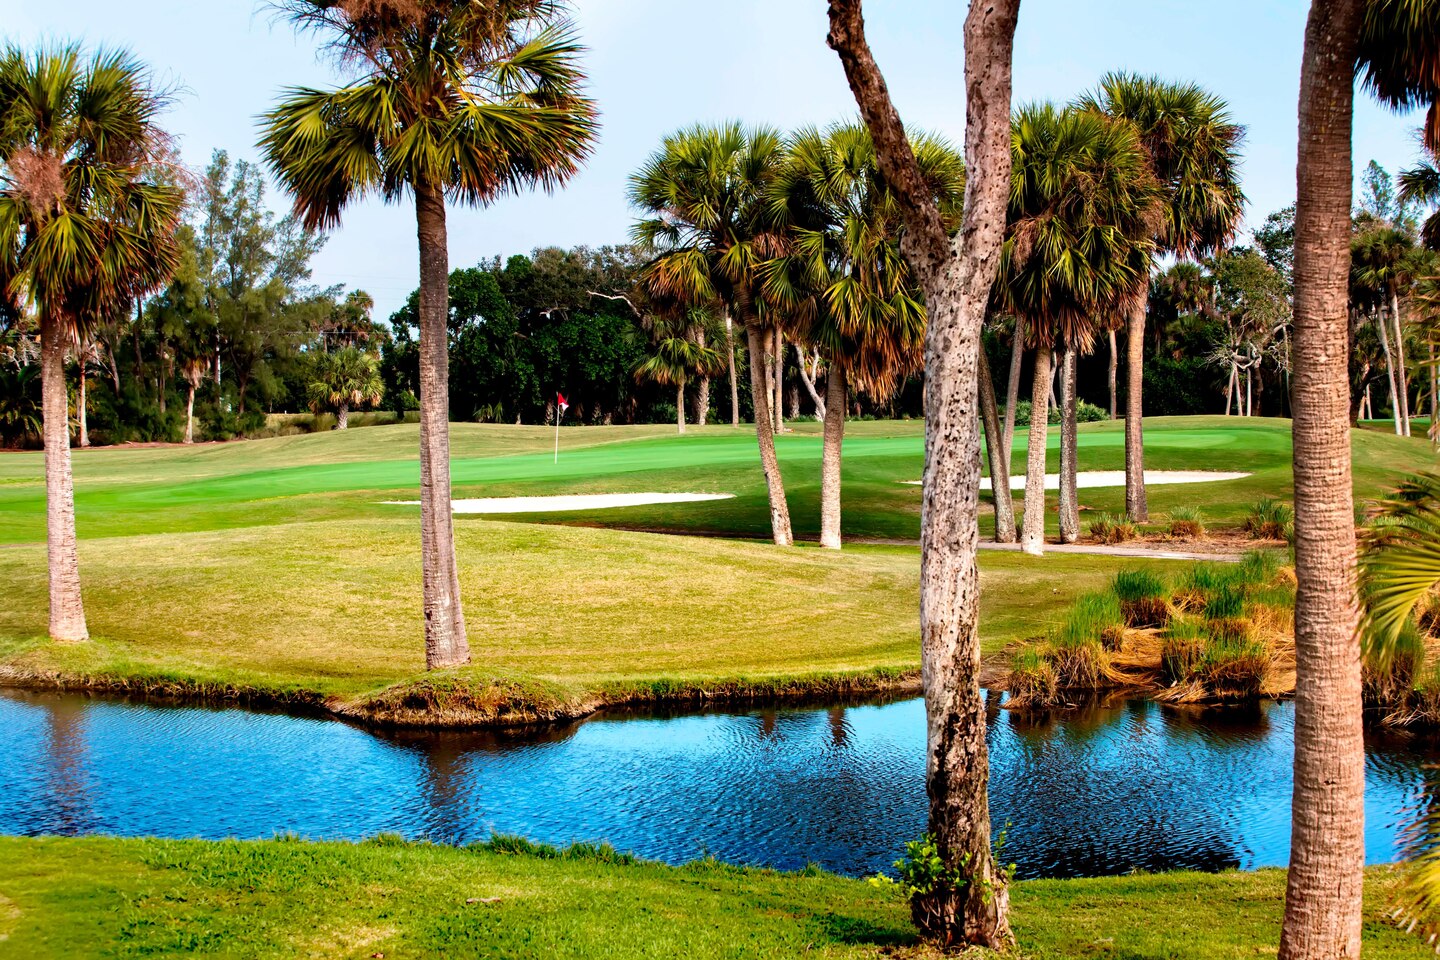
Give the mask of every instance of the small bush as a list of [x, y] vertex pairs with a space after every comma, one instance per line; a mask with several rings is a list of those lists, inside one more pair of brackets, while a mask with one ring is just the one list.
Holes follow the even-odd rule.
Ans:
[[[1032, 404], [1028, 399], [1016, 402], [1015, 420], [1016, 426], [1029, 426], [1031, 422]], [[1047, 423], [1053, 425], [1060, 423], [1060, 413], [1058, 409], [1048, 409]]]
[[1222, 620], [1242, 617], [1244, 613], [1245, 599], [1243, 588], [1235, 583], [1228, 583], [1211, 592], [1204, 603], [1204, 615], [1207, 620]]
[[1170, 536], [1179, 539], [1199, 539], [1205, 536], [1206, 531], [1202, 512], [1198, 508], [1182, 507], [1171, 511], [1169, 529]]
[[1050, 661], [1054, 670], [1057, 687], [1061, 689], [1076, 689], [1095, 690], [1108, 685], [1109, 661], [1102, 645], [1096, 640], [1087, 640], [1062, 646], [1055, 645], [1050, 654]]
[[1252, 506], [1242, 525], [1242, 530], [1255, 539], [1288, 540], [1292, 539], [1294, 518], [1293, 510], [1289, 505], [1270, 497], [1263, 497]]
[[1363, 697], [1366, 703], [1392, 709], [1404, 703], [1411, 691], [1417, 686], [1416, 679], [1422, 676], [1426, 657], [1425, 638], [1417, 624], [1412, 620], [1405, 623], [1396, 639], [1395, 647], [1388, 657], [1380, 657], [1371, 649], [1367, 649], [1363, 666]]
[[1164, 626], [1170, 615], [1168, 591], [1164, 579], [1151, 571], [1140, 569], [1121, 570], [1114, 578], [1113, 590], [1120, 603], [1121, 612], [1126, 625], [1137, 628], [1157, 627]]
[[1108, 410], [1082, 400], [1077, 400], [1076, 423], [1102, 422], [1110, 419]]
[[1203, 684], [1212, 697], [1223, 700], [1244, 700], [1258, 696], [1268, 675], [1272, 658], [1263, 642], [1251, 638], [1218, 639], [1213, 637], [1192, 672], [1192, 678]]
[[1007, 686], [1013, 702], [1045, 707], [1054, 704], [1057, 699], [1058, 683], [1055, 671], [1050, 661], [1033, 647], [1026, 647], [1015, 656]]
[[1201, 624], [1191, 619], [1175, 618], [1170, 621], [1163, 640], [1161, 656], [1161, 672], [1164, 682], [1172, 686], [1188, 679], [1202, 656], [1205, 648], [1205, 633]]
[[1068, 647], [1091, 642], [1101, 642], [1106, 629], [1122, 627], [1124, 623], [1120, 602], [1114, 594], [1109, 592], [1093, 592], [1079, 597], [1069, 611], [1053, 638], [1057, 646]]
[[1124, 517], [1107, 513], [1103, 513], [1088, 525], [1088, 533], [1090, 537], [1101, 543], [1110, 544], [1118, 544], [1134, 539], [1136, 532], [1135, 526]]
[[1240, 579], [1247, 586], [1260, 587], [1272, 584], [1277, 578], [1281, 564], [1279, 554], [1272, 550], [1252, 550], [1245, 554], [1238, 566]]

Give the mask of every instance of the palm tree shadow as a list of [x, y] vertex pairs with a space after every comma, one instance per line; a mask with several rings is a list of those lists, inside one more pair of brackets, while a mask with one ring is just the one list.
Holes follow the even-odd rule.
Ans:
[[914, 927], [901, 918], [889, 923], [868, 917], [855, 917], [829, 912], [812, 917], [812, 922], [820, 933], [832, 943], [839, 945], [858, 946], [891, 947], [913, 946], [920, 942]]

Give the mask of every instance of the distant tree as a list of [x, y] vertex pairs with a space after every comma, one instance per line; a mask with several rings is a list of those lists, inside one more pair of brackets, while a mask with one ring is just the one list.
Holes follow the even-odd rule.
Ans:
[[78, 641], [88, 637], [80, 587], [69, 441], [69, 405], [65, 377], [65, 353], [101, 319], [162, 283], [176, 262], [175, 233], [183, 199], [181, 191], [152, 178], [152, 166], [167, 139], [155, 121], [166, 101], [142, 65], [124, 52], [102, 51], [86, 58], [77, 46], [51, 46], [29, 53], [12, 46], [0, 50], [0, 284], [11, 301], [23, 296], [35, 306], [40, 324], [50, 597], [49, 635], [55, 640]]
[[555, 187], [569, 180], [591, 148], [596, 134], [596, 106], [584, 95], [579, 46], [562, 4], [548, 0], [504, 0], [486, 5], [457, 0], [277, 0], [298, 28], [319, 32], [354, 79], [336, 90], [292, 88], [263, 121], [262, 150], [307, 228], [333, 227], [347, 206], [374, 190], [390, 203], [414, 194], [420, 250], [419, 343], [423, 592], [427, 669], [455, 666], [470, 660], [460, 596], [450, 502], [448, 419], [448, 258], [446, 199], [484, 207], [502, 195], [532, 186]]
[[685, 391], [687, 382], [698, 377], [715, 375], [724, 370], [724, 359], [715, 349], [705, 346], [694, 333], [702, 325], [688, 322], [689, 316], [675, 320], [655, 318], [653, 325], [654, 339], [649, 355], [637, 365], [634, 371], [636, 378], [674, 387], [676, 391], [676, 412], [678, 433], [683, 434], [686, 428]]
[[348, 426], [348, 416], [351, 409], [379, 403], [383, 395], [383, 384], [379, 370], [379, 359], [372, 353], [350, 345], [331, 352], [319, 354], [316, 358], [313, 377], [307, 389], [307, 397], [312, 410], [316, 413], [332, 410], [337, 414], [335, 430], [345, 430]]

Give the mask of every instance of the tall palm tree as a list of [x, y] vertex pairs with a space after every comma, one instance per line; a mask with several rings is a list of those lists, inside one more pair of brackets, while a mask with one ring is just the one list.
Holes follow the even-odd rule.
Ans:
[[322, 353], [317, 357], [314, 377], [307, 387], [308, 400], [315, 413], [334, 408], [337, 415], [335, 430], [348, 429], [348, 417], [351, 406], [379, 403], [383, 394], [383, 384], [380, 373], [379, 361], [375, 354], [351, 345], [329, 353]]
[[69, 440], [65, 358], [68, 348], [119, 307], [159, 286], [177, 261], [174, 237], [183, 201], [183, 193], [154, 179], [154, 163], [167, 139], [155, 121], [167, 101], [138, 62], [124, 52], [100, 51], [86, 59], [76, 46], [55, 46], [28, 54], [13, 46], [0, 50], [0, 283], [9, 299], [31, 303], [40, 321], [50, 603], [49, 634], [55, 640], [78, 641], [88, 637], [80, 587]]
[[1414, 245], [1409, 235], [1392, 227], [1380, 227], [1353, 238], [1351, 245], [1351, 271], [1354, 287], [1362, 300], [1361, 307], [1373, 317], [1386, 361], [1395, 434], [1399, 436], [1409, 436], [1409, 388], [1404, 351], [1404, 328], [1401, 320], [1399, 291], [1411, 281], [1411, 255]]
[[791, 545], [793, 538], [783, 481], [775, 451], [771, 401], [774, 385], [766, 372], [780, 334], [774, 319], [761, 302], [759, 264], [783, 252], [783, 234], [771, 224], [767, 202], [770, 188], [785, 158], [781, 134], [768, 126], [749, 129], [735, 122], [717, 126], [698, 126], [667, 136], [660, 147], [630, 179], [629, 201], [645, 215], [632, 229], [635, 241], [654, 255], [642, 273], [642, 282], [656, 298], [694, 305], [720, 303], [746, 330], [756, 437], [768, 490], [773, 540], [779, 546]]
[[1356, 41], [1366, 0], [1316, 0], [1308, 16], [1301, 70], [1294, 257], [1293, 452], [1295, 503], [1296, 641], [1295, 749], [1291, 852], [1279, 956], [1283, 960], [1317, 960], [1360, 956], [1364, 851], [1364, 753], [1361, 662], [1357, 642], [1358, 610], [1349, 413], [1348, 286], [1353, 169], [1351, 160]]
[[420, 266], [419, 294], [421, 529], [426, 662], [429, 669], [466, 664], [470, 658], [460, 594], [450, 503], [448, 415], [448, 285], [447, 200], [484, 207], [500, 196], [537, 186], [552, 190], [574, 175], [593, 145], [597, 129], [595, 104], [583, 94], [582, 51], [560, 0], [341, 0], [277, 0], [278, 7], [301, 29], [319, 33], [340, 62], [357, 77], [338, 89], [290, 88], [262, 123], [261, 151], [307, 229], [334, 227], [346, 206], [375, 191], [392, 204], [414, 195]]
[[676, 388], [677, 433], [683, 434], [686, 430], [685, 397], [686, 385], [690, 380], [718, 375], [725, 368], [725, 358], [716, 350], [706, 345], [703, 338], [702, 325], [656, 319], [652, 322], [655, 338], [652, 348], [653, 352], [635, 367], [634, 374], [637, 380], [648, 380]]
[[1426, 108], [1423, 141], [1432, 153], [1440, 153], [1440, 6], [1430, 0], [1366, 0], [1359, 36], [1358, 59], [1366, 88], [1381, 102], [1397, 110]]
[[[999, 307], [1024, 319], [1026, 333], [1036, 353], [1027, 449], [1027, 476], [1021, 544], [1026, 553], [1043, 553], [1047, 425], [1045, 409], [1051, 378], [1052, 347], [1058, 340], [1065, 355], [1089, 349], [1099, 329], [1097, 319], [1126, 306], [1139, 289], [1137, 278], [1146, 277], [1153, 244], [1149, 231], [1159, 193], [1135, 128], [1098, 113], [1044, 104], [1019, 109], [1012, 123], [1012, 163], [1008, 222], [994, 297]], [[1074, 497], [1074, 424], [1065, 427], [1061, 498], [1062, 513]], [[1062, 377], [1063, 409], [1073, 416], [1073, 376]]]
[[[1232, 121], [1224, 102], [1195, 84], [1166, 82], [1154, 77], [1115, 73], [1103, 77], [1096, 91], [1080, 98], [1079, 106], [1133, 124], [1150, 161], [1152, 173], [1163, 189], [1163, 199], [1153, 232], [1156, 256], [1167, 255], [1192, 260], [1222, 248], [1234, 237], [1246, 202], [1239, 184], [1239, 151], [1244, 129]], [[1148, 269], [1130, 299], [1127, 318], [1126, 483], [1127, 514], [1137, 522], [1148, 520], [1143, 461], [1143, 371]]]
[[[1398, 177], [1399, 187], [1398, 199], [1403, 203], [1416, 203], [1432, 208], [1440, 208], [1440, 158], [1435, 151], [1426, 149], [1427, 155], [1415, 166], [1401, 172]], [[1427, 248], [1434, 250], [1440, 249], [1440, 209], [1433, 209], [1421, 227], [1421, 239]]]
[[[841, 548], [841, 451], [850, 390], [856, 387], [881, 402], [890, 397], [903, 377], [921, 370], [925, 323], [921, 292], [896, 240], [902, 226], [897, 200], [882, 178], [868, 128], [851, 122], [826, 129], [804, 128], [789, 139], [786, 164], [776, 179], [771, 204], [778, 226], [791, 225], [792, 238], [785, 255], [765, 264], [766, 295], [793, 306], [809, 320], [803, 337], [819, 348], [828, 365], [824, 411], [821, 498], [821, 547]], [[964, 186], [963, 160], [949, 144], [932, 136], [911, 137], [912, 151], [949, 230], [958, 226]], [[1001, 522], [997, 506], [997, 524], [1014, 529], [1013, 514]]]

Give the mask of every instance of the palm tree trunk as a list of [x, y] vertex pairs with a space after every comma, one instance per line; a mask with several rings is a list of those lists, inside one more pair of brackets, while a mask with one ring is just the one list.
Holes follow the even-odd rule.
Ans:
[[346, 430], [348, 427], [348, 419], [349, 407], [347, 403], [342, 403], [338, 405], [336, 430]]
[[988, 458], [995, 515], [995, 542], [1000, 543], [1015, 543], [1016, 529], [1013, 502], [1010, 490], [1009, 461], [1004, 452], [992, 375], [983, 343], [978, 351], [977, 368], [978, 399], [984, 433], [984, 442]]
[[767, 356], [758, 323], [747, 318], [746, 327], [749, 353], [751, 358], [750, 369], [754, 418], [763, 472], [766, 480], [774, 543], [779, 546], [790, 546], [793, 540], [787, 502], [775, 448], [765, 371], [767, 365]]
[[679, 382], [676, 386], [677, 434], [683, 434], [686, 432], [685, 403], [684, 386], [683, 382]]
[[[710, 379], [708, 375], [700, 377], [695, 394], [694, 413], [693, 420], [697, 425], [704, 426], [708, 421], [708, 412], [710, 400]], [[705, 347], [707, 343], [704, 329], [697, 331], [696, 342], [701, 347]]]
[[806, 358], [799, 344], [795, 342], [794, 349], [797, 359], [797, 364], [801, 381], [814, 404], [816, 420], [823, 423], [826, 419], [827, 403], [819, 396], [814, 380], [807, 369]]
[[1313, 5], [1307, 26], [1299, 102], [1299, 149], [1295, 227], [1293, 455], [1295, 510], [1296, 640], [1295, 749], [1291, 852], [1279, 960], [1329, 960], [1361, 954], [1365, 763], [1362, 718], [1362, 688], [1348, 397], [1347, 314], [1352, 173], [1351, 158], [1355, 51], [1363, 0], [1331, 0]]
[[1400, 403], [1400, 417], [1403, 421], [1403, 436], [1411, 436], [1408, 371], [1403, 340], [1403, 329], [1397, 292], [1391, 290], [1391, 316], [1394, 322], [1397, 386]]
[[68, 420], [69, 407], [65, 377], [65, 359], [67, 332], [58, 318], [50, 317], [47, 322], [42, 317], [42, 405], [47, 518], [47, 554], [49, 589], [49, 636], [56, 641], [85, 641], [88, 637], [80, 584]]
[[80, 447], [87, 448], [91, 445], [88, 435], [86, 371], [84, 359], [82, 355], [79, 365], [77, 388], [77, 400], [76, 409], [78, 429], [78, 442]]
[[820, 545], [825, 548], [840, 549], [842, 544], [841, 527], [841, 482], [842, 450], [848, 394], [847, 372], [840, 364], [832, 362], [827, 377], [823, 435], [821, 501], [821, 522]]
[[188, 444], [193, 443], [193, 411], [197, 387], [193, 380], [188, 382], [186, 417], [186, 424], [183, 443]]
[[1007, 386], [1003, 447], [1004, 459], [1008, 470], [1012, 461], [1016, 406], [1018, 402], [1020, 382], [1023, 362], [1026, 324], [1023, 316], [1016, 316]]
[[1079, 538], [1079, 528], [1077, 482], [1078, 432], [1078, 407], [1076, 393], [1076, 351], [1073, 346], [1062, 342], [1060, 351], [1061, 417], [1061, 447], [1059, 483], [1059, 526], [1061, 543], [1076, 543]]
[[1045, 542], [1045, 491], [1046, 453], [1048, 418], [1046, 406], [1038, 400], [1051, 386], [1051, 345], [1043, 338], [1037, 342], [1035, 353], [1030, 422], [1027, 440], [1027, 471], [1023, 510], [1021, 545], [1023, 552], [1037, 556], [1043, 555]]
[[773, 346], [771, 384], [773, 391], [773, 403], [772, 407], [775, 433], [783, 433], [785, 429], [783, 403], [784, 399], [783, 376], [783, 358], [784, 336], [780, 328], [776, 326], [773, 331], [772, 348]]
[[1376, 313], [1373, 319], [1381, 344], [1385, 360], [1394, 431], [1397, 436], [1402, 435], [1402, 431], [1395, 365], [1389, 341], [1389, 329], [1382, 310]]
[[419, 336], [422, 587], [427, 670], [468, 664], [470, 656], [460, 593], [452, 513], [449, 460], [448, 393], [448, 238], [443, 192], [429, 183], [415, 183], [418, 246], [420, 259]]
[[736, 358], [735, 341], [730, 318], [727, 313], [725, 320], [725, 324], [728, 353], [728, 373], [730, 389], [731, 409], [731, 426], [738, 428], [740, 424], [738, 381], [736, 367]]
[[1428, 346], [1428, 368], [1430, 372], [1430, 423], [1428, 433], [1433, 445], [1440, 441], [1440, 370], [1437, 370], [1435, 346], [1432, 341]]
[[865, 39], [860, 0], [831, 0], [829, 44], [837, 51], [887, 180], [905, 194], [899, 205], [908, 230], [902, 243], [920, 278], [929, 316], [925, 350], [925, 456], [921, 529], [921, 636], [927, 730], [926, 788], [929, 801], [928, 829], [943, 863], [964, 881], [944, 884], [911, 899], [911, 914], [923, 934], [945, 949], [967, 943], [1002, 950], [1012, 945], [1007, 882], [993, 859], [988, 792], [987, 717], [980, 687], [978, 535], [979, 433], [975, 408], [980, 337], [1003, 233], [1010, 172], [1011, 63], [1019, 0], [971, 3], [964, 29], [966, 103], [965, 158], [970, 175], [961, 230], [952, 245], [919, 173], [901, 121]]
[[1116, 330], [1112, 327], [1108, 332], [1109, 353], [1108, 358], [1109, 415], [1112, 421], [1116, 419], [1118, 414], [1117, 377], [1118, 359]]
[[1235, 387], [1237, 375], [1236, 370], [1236, 365], [1232, 357], [1228, 374], [1225, 395], [1226, 401], [1225, 416], [1230, 416], [1232, 407], [1234, 400]]
[[1130, 520], [1137, 523], [1148, 521], [1148, 508], [1144, 475], [1143, 436], [1143, 384], [1144, 338], [1147, 306], [1145, 292], [1140, 290], [1131, 308], [1127, 321], [1127, 391], [1125, 429], [1126, 462], [1126, 512]]

